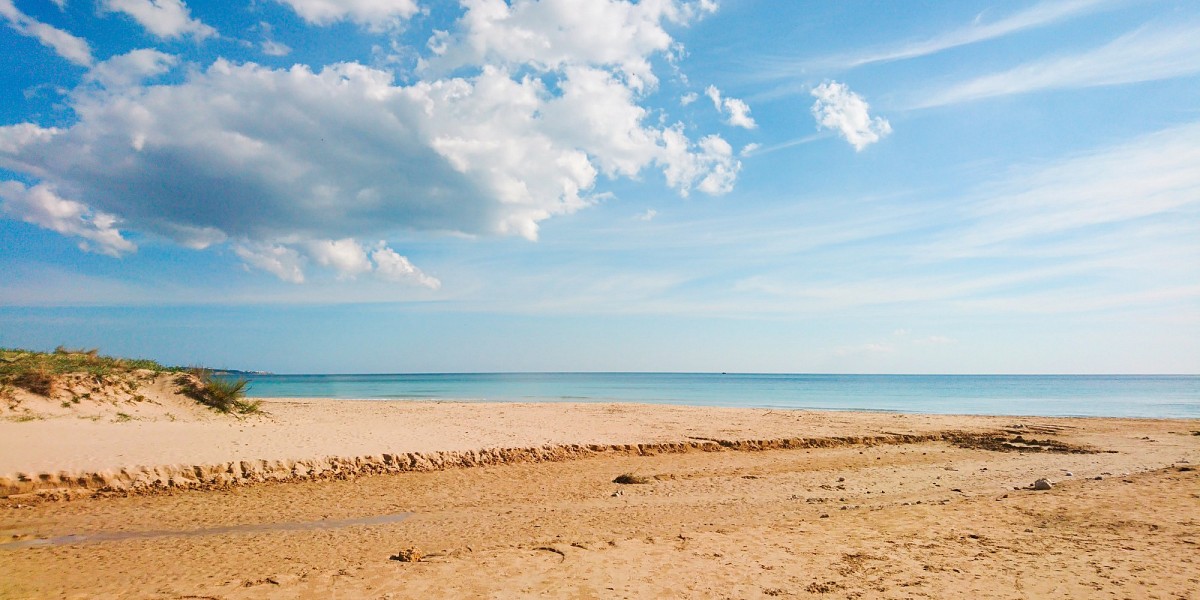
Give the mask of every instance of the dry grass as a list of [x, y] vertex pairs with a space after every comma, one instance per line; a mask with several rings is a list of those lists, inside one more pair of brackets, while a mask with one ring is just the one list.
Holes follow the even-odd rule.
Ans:
[[167, 367], [151, 360], [125, 359], [100, 355], [97, 349], [71, 349], [60, 346], [53, 352], [40, 352], [15, 349], [0, 348], [0, 388], [7, 386], [22, 388], [32, 393], [48, 397], [55, 391], [56, 376], [74, 373], [84, 373], [97, 377], [128, 374], [140, 368], [156, 372], [171, 372], [183, 370], [177, 367]]
[[[248, 380], [216, 376], [207, 370], [165, 366], [151, 360], [129, 359], [102, 356], [97, 349], [73, 349], [60, 346], [52, 352], [45, 352], [0, 348], [0, 398], [15, 403], [14, 389], [20, 388], [37, 395], [51, 397], [56, 391], [64, 376], [75, 374], [89, 375], [94, 380], [96, 388], [110, 387], [131, 393], [135, 401], [145, 400], [144, 396], [136, 393], [138, 385], [133, 373], [142, 369], [157, 373], [182, 373], [177, 381], [182, 393], [222, 413], [252, 414], [260, 412], [260, 402], [244, 399]], [[69, 400], [73, 403], [80, 402], [77, 397]]]
[[55, 381], [54, 374], [44, 365], [39, 364], [25, 370], [13, 373], [7, 382], [15, 386], [26, 390], [32, 393], [47, 397], [53, 394], [55, 387]]

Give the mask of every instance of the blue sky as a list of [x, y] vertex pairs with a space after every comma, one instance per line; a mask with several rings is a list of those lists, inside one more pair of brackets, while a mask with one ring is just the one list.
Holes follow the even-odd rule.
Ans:
[[1200, 364], [1200, 5], [1185, 1], [1082, 0], [926, 3], [619, 0], [257, 0], [242, 2], [159, 0], [0, 0], [0, 345], [49, 349], [61, 343], [177, 363], [290, 372], [673, 371], [952, 373], [1196, 373]]

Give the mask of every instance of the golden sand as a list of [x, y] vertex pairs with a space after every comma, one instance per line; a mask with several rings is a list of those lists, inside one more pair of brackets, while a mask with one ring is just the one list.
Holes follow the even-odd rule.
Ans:
[[[12, 495], [0, 503], [0, 598], [86, 597], [139, 598], [524, 598], [786, 598], [1189, 598], [1200, 586], [1200, 448], [1199, 421], [941, 416], [585, 404], [478, 404], [298, 400], [266, 402], [267, 416], [234, 419], [163, 404], [129, 419], [62, 414], [41, 419], [0, 422], [0, 468]], [[1048, 492], [1029, 489], [1041, 477], [1053, 483]], [[613, 484], [622, 473], [646, 484]]]

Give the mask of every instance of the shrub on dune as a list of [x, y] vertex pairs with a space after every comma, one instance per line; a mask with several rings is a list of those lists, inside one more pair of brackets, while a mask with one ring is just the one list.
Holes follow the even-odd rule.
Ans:
[[202, 404], [223, 413], [253, 414], [260, 411], [260, 402], [245, 399], [245, 392], [250, 381], [243, 378], [232, 379], [215, 375], [206, 368], [192, 371], [193, 377], [180, 377], [180, 383], [184, 392]]

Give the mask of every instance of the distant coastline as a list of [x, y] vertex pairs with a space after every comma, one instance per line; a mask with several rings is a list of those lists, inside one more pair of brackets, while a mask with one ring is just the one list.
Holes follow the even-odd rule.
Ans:
[[448, 400], [503, 402], [620, 402], [722, 407], [875, 411], [933, 414], [1129, 417], [1138, 418], [1200, 418], [1200, 375], [869, 375], [694, 373], [442, 373], [438, 374], [289, 375], [244, 375], [250, 382], [246, 395], [258, 398], [294, 398]]
[[267, 371], [256, 371], [232, 369], [210, 369], [211, 373], [218, 376], [231, 376], [235, 377], [258, 376], [269, 376], [276, 375], [275, 373]]

